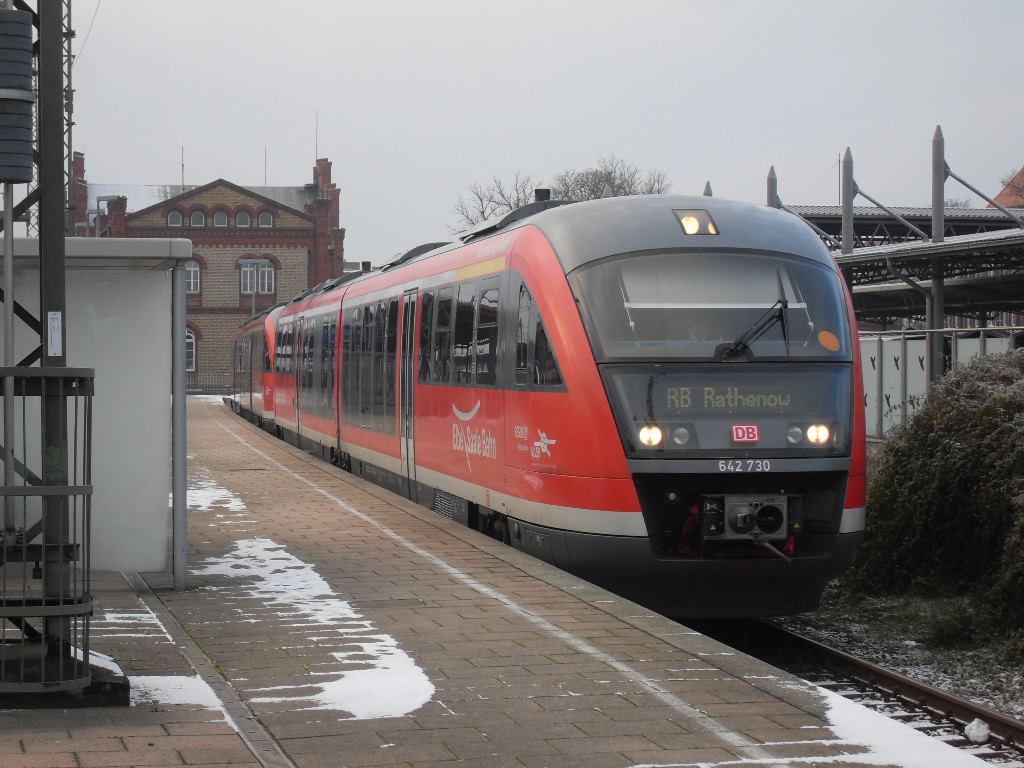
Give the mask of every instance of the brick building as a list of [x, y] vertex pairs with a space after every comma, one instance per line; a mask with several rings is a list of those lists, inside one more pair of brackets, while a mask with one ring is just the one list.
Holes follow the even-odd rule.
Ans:
[[186, 300], [187, 304], [186, 355], [190, 388], [216, 389], [227, 385], [231, 362], [231, 339], [236, 327], [254, 314], [346, 271], [344, 259], [344, 229], [339, 226], [339, 191], [331, 179], [331, 164], [326, 158], [315, 161], [312, 183], [297, 187], [244, 187], [219, 178], [202, 186], [89, 184], [85, 179], [85, 156], [75, 152], [73, 183], [76, 237], [185, 238], [192, 241], [194, 258], [186, 267]]

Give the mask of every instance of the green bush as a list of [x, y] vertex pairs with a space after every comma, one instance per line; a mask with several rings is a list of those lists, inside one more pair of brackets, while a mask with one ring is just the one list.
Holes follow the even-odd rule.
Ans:
[[856, 562], [843, 587], [854, 594], [897, 594], [914, 593], [970, 596], [979, 610], [978, 621], [1005, 629], [1024, 629], [1024, 348], [1001, 355], [990, 355], [954, 370], [933, 388], [931, 396], [905, 425], [890, 432], [868, 486], [867, 537]]

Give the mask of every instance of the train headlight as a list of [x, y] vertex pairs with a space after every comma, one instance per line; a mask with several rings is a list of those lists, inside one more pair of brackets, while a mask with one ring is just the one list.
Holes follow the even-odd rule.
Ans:
[[641, 444], [647, 447], [655, 447], [661, 444], [663, 437], [662, 429], [654, 425], [648, 425], [640, 428], [638, 435], [639, 440]]
[[678, 427], [672, 431], [672, 442], [677, 445], [682, 446], [687, 444], [690, 439], [690, 431], [685, 427]]
[[811, 443], [817, 445], [822, 445], [828, 442], [831, 436], [830, 430], [826, 425], [818, 424], [808, 426], [806, 433], [807, 440]]
[[795, 445], [801, 442], [804, 436], [803, 431], [799, 426], [790, 426], [787, 432], [787, 441], [791, 444]]
[[719, 232], [708, 211], [703, 209], [693, 209], [691, 210], [675, 210], [674, 212], [681, 227], [686, 235], [718, 235]]

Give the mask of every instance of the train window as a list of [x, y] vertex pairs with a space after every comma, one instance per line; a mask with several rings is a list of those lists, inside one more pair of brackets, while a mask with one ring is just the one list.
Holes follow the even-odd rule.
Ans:
[[536, 325], [534, 343], [534, 368], [533, 383], [542, 386], [556, 386], [562, 384], [562, 379], [555, 355], [552, 349], [542, 320], [538, 316]]
[[448, 383], [450, 379], [451, 357], [451, 341], [452, 305], [454, 297], [454, 292], [451, 285], [440, 289], [438, 296], [432, 343], [432, 358], [431, 362], [432, 380], [436, 383]]
[[543, 321], [538, 308], [525, 284], [520, 284], [517, 327], [516, 332], [516, 361], [515, 380], [517, 385], [552, 386], [560, 386], [564, 382]]
[[476, 282], [466, 282], [459, 285], [455, 317], [453, 362], [454, 378], [454, 383], [466, 385], [471, 384], [472, 374], [474, 323]]
[[844, 297], [837, 273], [822, 265], [803, 258], [766, 254], [711, 252], [641, 254], [606, 260], [580, 269], [569, 278], [584, 312], [587, 329], [599, 358], [678, 358], [720, 360], [729, 350], [753, 358], [808, 357], [850, 359]]
[[373, 420], [373, 430], [380, 432], [384, 431], [386, 388], [386, 360], [385, 356], [387, 324], [387, 301], [380, 301], [375, 307], [375, 342], [372, 349], [372, 374], [371, 393]]
[[497, 344], [498, 336], [499, 278], [493, 277], [483, 281], [477, 309], [476, 330], [474, 344], [474, 357], [475, 382], [479, 385], [493, 385], [496, 381]]
[[355, 424], [358, 412], [358, 387], [359, 373], [358, 362], [360, 358], [359, 351], [361, 343], [361, 308], [356, 309], [350, 308], [344, 311], [344, 341], [342, 363], [343, 405], [343, 421], [348, 424]]
[[430, 343], [432, 335], [434, 296], [433, 291], [425, 291], [422, 296], [420, 325], [418, 379], [421, 383], [429, 381], [430, 375], [430, 356], [429, 351], [431, 347]]
[[385, 394], [383, 431], [387, 434], [394, 434], [397, 413], [396, 398], [397, 394], [396, 373], [396, 357], [398, 352], [399, 318], [399, 299], [395, 297], [390, 299], [388, 303], [386, 329], [386, 341], [384, 355], [384, 390]]
[[517, 385], [524, 385], [529, 383], [529, 341], [530, 319], [532, 308], [532, 297], [526, 285], [520, 283], [516, 337], [516, 357], [515, 380]]

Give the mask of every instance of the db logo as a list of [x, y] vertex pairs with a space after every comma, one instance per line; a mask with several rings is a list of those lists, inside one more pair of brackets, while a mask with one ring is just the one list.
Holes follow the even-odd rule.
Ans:
[[732, 441], [736, 443], [759, 442], [759, 429], [757, 425], [732, 425]]

